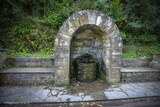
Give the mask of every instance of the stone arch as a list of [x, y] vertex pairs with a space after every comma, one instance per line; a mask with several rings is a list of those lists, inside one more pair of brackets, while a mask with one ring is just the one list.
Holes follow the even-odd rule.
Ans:
[[106, 76], [106, 80], [107, 78], [108, 82], [116, 82], [120, 81], [120, 70], [122, 62], [121, 55], [122, 57], [122, 42], [119, 30], [115, 23], [113, 22], [111, 18], [102, 13], [98, 11], [92, 10], [84, 10], [73, 14], [65, 21], [59, 30], [57, 34], [57, 36], [55, 40], [55, 58], [54, 62], [55, 72], [55, 85], [65, 85], [65, 86], [69, 85], [69, 81], [70, 59], [70, 46], [73, 35], [79, 28], [84, 26], [91, 25], [97, 26], [100, 30], [104, 32], [105, 37], [103, 40], [103, 52], [102, 59], [104, 63], [104, 70], [107, 75]]

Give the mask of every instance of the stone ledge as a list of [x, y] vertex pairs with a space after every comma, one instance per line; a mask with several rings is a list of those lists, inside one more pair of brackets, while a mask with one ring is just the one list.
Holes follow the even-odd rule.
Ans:
[[124, 72], [143, 72], [141, 73], [146, 72], [159, 72], [160, 74], [160, 70], [151, 68], [121, 68], [121, 72], [123, 73]]
[[0, 74], [5, 73], [3, 74], [7, 73], [11, 74], [18, 73], [26, 74], [27, 73], [54, 73], [55, 72], [53, 68], [10, 68], [12, 69], [8, 69], [1, 71], [0, 70]]

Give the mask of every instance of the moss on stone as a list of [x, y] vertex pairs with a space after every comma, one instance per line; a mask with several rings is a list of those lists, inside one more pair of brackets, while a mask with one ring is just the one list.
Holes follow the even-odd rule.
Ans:
[[98, 65], [94, 62], [95, 63], [79, 63], [77, 64], [81, 67], [78, 68], [78, 74], [77, 78], [79, 81], [88, 82], [94, 81], [97, 77], [97, 73], [96, 69], [97, 71], [97, 66], [95, 65]]

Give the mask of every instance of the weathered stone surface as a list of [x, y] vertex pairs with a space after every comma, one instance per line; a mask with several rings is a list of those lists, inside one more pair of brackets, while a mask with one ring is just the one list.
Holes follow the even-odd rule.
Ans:
[[133, 59], [131, 60], [123, 59], [123, 67], [145, 67], [146, 65], [146, 67], [150, 66], [149, 63], [150, 63], [148, 59]]
[[[90, 93], [82, 92], [70, 93], [70, 90], [62, 87], [50, 87], [48, 88], [43, 86], [39, 86], [33, 87], [35, 86], [30, 87], [26, 86], [16, 87], [0, 87], [0, 104], [15, 104], [42, 103], [42, 102], [45, 103], [66, 102], [70, 102], [77, 101], [75, 102], [84, 101], [88, 101], [105, 100], [106, 103], [106, 101], [127, 100], [124, 102], [144, 101], [140, 98], [147, 98], [148, 101], [154, 97], [160, 98], [160, 82], [146, 82], [144, 83], [134, 83], [122, 84], [118, 86], [112, 86], [108, 88], [106, 88], [102, 90], [98, 90], [94, 92], [88, 92]], [[156, 100], [159, 101], [159, 99]]]
[[154, 61], [151, 62], [151, 67], [156, 69], [160, 69], [160, 62]]
[[151, 63], [151, 67], [153, 68], [160, 69], [160, 53], [157, 53], [153, 54], [153, 59]]
[[[103, 44], [102, 43], [102, 38], [100, 37], [104, 35], [101, 35], [98, 33], [102, 33], [99, 31], [97, 31], [96, 26], [95, 28], [95, 25], [92, 29], [92, 26], [88, 26], [90, 27], [85, 27], [85, 29], [83, 28], [84, 29], [79, 29], [72, 40], [71, 47], [71, 61], [72, 61], [79, 56], [80, 56], [86, 53], [89, 54], [90, 54], [96, 58], [100, 61], [101, 59], [102, 48]], [[98, 36], [97, 34], [98, 34], [99, 34]]]
[[87, 64], [83, 63], [78, 63], [78, 67], [79, 65], [78, 70], [78, 75], [77, 73], [78, 78], [77, 79], [81, 81], [88, 82], [94, 81], [95, 80], [97, 76], [96, 71], [97, 73], [96, 69], [97, 71], [97, 64], [95, 63], [91, 63]]
[[[102, 13], [94, 10], [85, 10], [75, 13], [66, 20], [63, 24], [59, 31], [55, 40], [55, 68], [57, 73], [55, 73], [55, 81], [60, 81], [56, 84], [70, 84], [66, 82], [66, 79], [69, 83], [69, 73], [72, 68], [73, 67], [69, 68], [69, 63], [72, 66], [72, 63], [74, 59], [82, 55], [87, 53], [92, 55], [96, 58], [98, 59], [99, 63], [103, 69], [108, 75], [105, 77], [108, 78], [110, 82], [118, 82], [120, 77], [119, 72], [111, 73], [115, 71], [113, 70], [112, 69], [112, 64], [111, 58], [112, 60], [112, 55], [115, 55], [115, 60], [117, 59], [119, 64], [117, 64], [113, 65], [119, 67], [121, 66], [119, 56], [123, 55], [122, 54], [122, 40], [120, 36], [120, 33], [117, 27], [110, 17], [109, 17]], [[68, 66], [62, 62], [62, 60], [56, 64], [57, 59], [63, 59], [61, 58], [68, 59]], [[63, 74], [61, 74], [61, 68], [63, 68], [63, 72], [66, 72]], [[65, 52], [63, 52], [63, 48], [65, 48]], [[103, 66], [101, 63], [104, 62]]]
[[157, 53], [153, 54], [153, 60], [156, 61], [160, 61], [160, 53]]
[[54, 85], [54, 72], [52, 68], [14, 68], [12, 69], [8, 69], [0, 72], [0, 83], [1, 87], [2, 85], [19, 86], [26, 86], [43, 85], [50, 84]]
[[154, 81], [159, 81], [160, 79], [160, 70], [149, 68], [122, 68], [121, 71], [121, 81], [124, 82], [139, 82]]
[[7, 58], [6, 51], [7, 50], [4, 50], [0, 49], [0, 65], [3, 65]]
[[52, 58], [32, 58], [24, 57], [26, 58], [20, 57], [15, 57], [11, 58], [7, 58], [6, 63], [4, 64], [18, 67], [28, 67], [26, 66], [33, 67], [53, 67], [54, 59]]
[[84, 55], [79, 57], [75, 60], [73, 64], [74, 70], [76, 75], [75, 75], [79, 81], [86, 82], [93, 82], [98, 76], [98, 71], [99, 73], [98, 68], [98, 60], [93, 57], [92, 55], [88, 54], [84, 54]]

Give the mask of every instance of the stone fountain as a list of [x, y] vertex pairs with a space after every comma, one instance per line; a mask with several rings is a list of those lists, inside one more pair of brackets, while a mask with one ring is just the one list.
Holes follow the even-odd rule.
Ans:
[[[89, 54], [90, 55], [95, 59], [97, 59], [98, 67], [99, 65], [99, 70], [95, 72], [93, 69], [92, 72], [93, 74], [99, 71], [100, 69], [104, 74], [107, 81], [108, 79], [108, 83], [121, 81], [120, 80], [120, 71], [122, 64], [122, 41], [119, 30], [116, 25], [110, 17], [98, 11], [92, 10], [84, 10], [73, 14], [65, 21], [59, 30], [57, 34], [57, 36], [55, 40], [55, 58], [54, 62], [55, 70], [55, 85], [60, 86], [68, 86], [70, 82], [70, 74], [72, 78], [73, 76], [78, 77], [78, 76], [73, 74], [75, 74], [81, 69], [77, 67], [77, 71], [74, 71], [73, 64], [74, 61], [85, 54]], [[94, 66], [89, 64], [86, 68], [89, 66]], [[86, 73], [90, 71], [89, 69]], [[91, 68], [94, 69], [96, 68]], [[90, 80], [89, 78], [88, 81]]]

